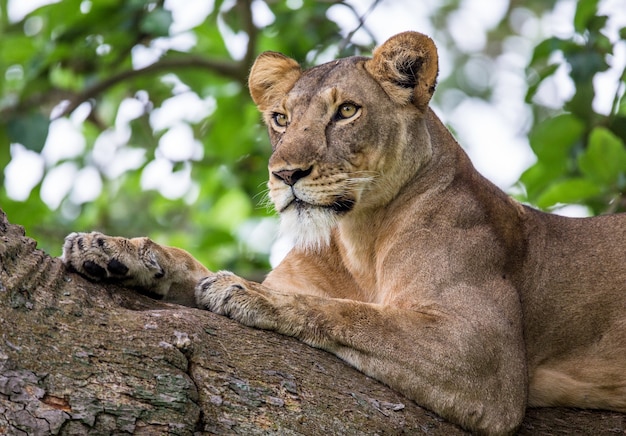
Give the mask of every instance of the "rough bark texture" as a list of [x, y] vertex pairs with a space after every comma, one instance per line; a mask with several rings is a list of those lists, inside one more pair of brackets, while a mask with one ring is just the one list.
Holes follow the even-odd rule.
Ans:
[[[25, 237], [21, 227], [9, 224], [0, 210], [0, 435], [162, 434], [185, 435], [193, 434], [370, 435], [416, 434], [455, 435], [463, 431], [341, 362], [336, 357], [274, 333], [250, 329], [209, 312], [161, 303], [116, 286], [91, 283], [65, 270], [61, 262], [36, 249], [36, 242]], [[530, 409], [519, 434], [626, 434], [626, 414], [558, 409]]]

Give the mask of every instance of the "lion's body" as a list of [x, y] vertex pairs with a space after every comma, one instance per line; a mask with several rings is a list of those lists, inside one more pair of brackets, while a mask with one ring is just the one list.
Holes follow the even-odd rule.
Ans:
[[582, 219], [571, 219], [533, 212], [540, 219], [534, 219], [529, 257], [532, 263], [524, 271], [529, 283], [519, 289], [522, 306], [530, 381], [529, 402], [530, 406], [559, 405], [577, 407], [604, 408], [626, 411], [626, 275], [623, 258], [626, 239], [626, 222], [624, 214]]
[[296, 62], [276, 53], [261, 54], [251, 72], [250, 90], [268, 125], [274, 150], [270, 161], [270, 196], [281, 216], [282, 229], [297, 245], [260, 286], [227, 273], [212, 274], [187, 254], [143, 239], [127, 240], [97, 234], [68, 236], [63, 256], [69, 265], [92, 278], [113, 277], [164, 295], [171, 289], [185, 303], [195, 281], [197, 304], [251, 326], [275, 330], [334, 353], [361, 370], [469, 430], [496, 434], [512, 432], [520, 423], [527, 405], [603, 408], [626, 412], [626, 215], [573, 219], [549, 215], [518, 204], [477, 173], [450, 133], [428, 107], [437, 76], [436, 52], [429, 38], [412, 32], [396, 36], [376, 51], [373, 58], [348, 58], [301, 72]]

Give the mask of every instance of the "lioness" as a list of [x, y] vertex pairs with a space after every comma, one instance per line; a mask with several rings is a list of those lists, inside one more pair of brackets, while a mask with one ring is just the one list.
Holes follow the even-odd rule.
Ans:
[[513, 432], [522, 421], [526, 406], [566, 406], [626, 411], [626, 215], [616, 215], [585, 219], [570, 219], [541, 212], [517, 203], [481, 176], [428, 105], [436, 85], [438, 59], [434, 42], [423, 34], [408, 32], [394, 36], [374, 51], [373, 58], [349, 57], [302, 71], [297, 62], [274, 51], [259, 55], [249, 76], [249, 90], [268, 127], [273, 150], [269, 163], [269, 195], [281, 217], [281, 230], [295, 239], [295, 247], [261, 285], [225, 272], [212, 273], [183, 250], [159, 245], [146, 238], [127, 239], [94, 233], [67, 236], [63, 258], [68, 266], [93, 280], [118, 280], [173, 301], [210, 310], [253, 327], [277, 331], [328, 351], [445, 418], [477, 433], [504, 434]]

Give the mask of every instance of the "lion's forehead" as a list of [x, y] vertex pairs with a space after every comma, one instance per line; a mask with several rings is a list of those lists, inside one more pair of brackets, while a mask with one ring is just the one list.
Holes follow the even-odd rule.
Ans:
[[322, 102], [340, 103], [347, 98], [364, 98], [371, 94], [372, 90], [378, 87], [376, 82], [364, 68], [364, 64], [369, 58], [355, 56], [326, 63], [304, 71], [287, 96], [287, 101], [292, 104], [309, 104], [314, 99], [318, 99]]

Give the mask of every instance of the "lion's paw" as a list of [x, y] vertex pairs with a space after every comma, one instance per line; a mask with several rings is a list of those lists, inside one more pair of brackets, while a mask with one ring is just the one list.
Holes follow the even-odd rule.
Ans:
[[156, 260], [155, 256], [146, 250], [138, 247], [129, 240], [125, 238], [107, 236], [97, 232], [89, 233], [72, 233], [65, 238], [63, 249], [62, 260], [68, 268], [94, 281], [106, 280], [138, 282], [145, 276], [156, 278], [162, 277], [164, 272]]
[[199, 307], [221, 315], [227, 316], [245, 325], [263, 328], [272, 328], [274, 311], [266, 295], [259, 289], [253, 289], [255, 285], [227, 271], [221, 271], [199, 280], [195, 290], [196, 302]]
[[198, 307], [223, 315], [229, 316], [232, 308], [231, 299], [238, 294], [244, 294], [246, 289], [244, 281], [232, 273], [227, 271], [220, 271], [200, 280], [197, 285], [195, 290], [196, 300]]

